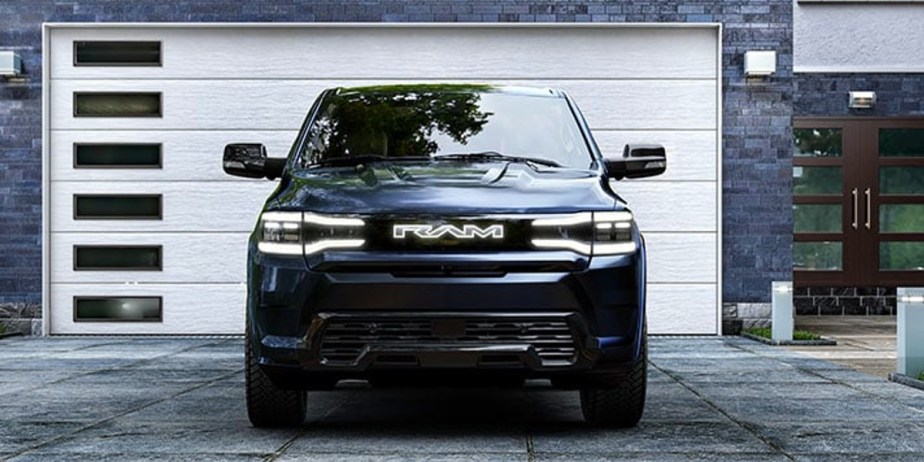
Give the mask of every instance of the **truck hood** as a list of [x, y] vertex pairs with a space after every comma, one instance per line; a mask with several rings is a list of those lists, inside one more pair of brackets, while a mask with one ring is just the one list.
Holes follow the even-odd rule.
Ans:
[[471, 162], [440, 161], [431, 163], [377, 163], [364, 166], [297, 170], [285, 179], [267, 204], [267, 209], [284, 210], [300, 210], [337, 214], [349, 213], [368, 214], [384, 213], [409, 214], [549, 213], [561, 213], [582, 210], [611, 210], [622, 205], [618, 199], [605, 185], [598, 172], [590, 170], [539, 167], [503, 161]]

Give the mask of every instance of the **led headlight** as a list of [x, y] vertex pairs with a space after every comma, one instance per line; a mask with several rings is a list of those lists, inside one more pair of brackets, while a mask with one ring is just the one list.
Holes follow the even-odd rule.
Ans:
[[258, 248], [262, 253], [291, 255], [299, 255], [303, 254], [302, 231], [302, 212], [266, 212], [261, 215], [259, 227], [260, 231], [260, 239], [258, 243]]
[[632, 237], [632, 225], [633, 217], [631, 213], [626, 211], [616, 211], [612, 212], [594, 212], [594, 232], [593, 255], [613, 255], [631, 253], [636, 250], [636, 245]]
[[289, 255], [309, 255], [331, 249], [361, 248], [365, 241], [362, 237], [364, 222], [361, 218], [320, 215], [310, 212], [266, 212], [260, 218], [260, 240], [257, 247], [263, 253]]
[[305, 211], [303, 220], [305, 241], [304, 246], [305, 255], [309, 255], [331, 249], [346, 249], [362, 247], [365, 241], [361, 235], [365, 224], [362, 219], [353, 217], [341, 217], [320, 215]]
[[542, 249], [564, 249], [587, 255], [616, 255], [630, 253], [636, 251], [636, 245], [632, 237], [632, 214], [627, 211], [614, 211], [612, 212], [585, 212], [539, 218], [532, 221], [533, 237], [531, 242], [534, 247]]

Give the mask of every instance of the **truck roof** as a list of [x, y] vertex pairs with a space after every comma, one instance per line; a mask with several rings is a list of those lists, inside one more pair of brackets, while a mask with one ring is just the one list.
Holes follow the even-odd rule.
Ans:
[[334, 89], [336, 95], [383, 94], [425, 92], [452, 93], [496, 93], [513, 94], [527, 96], [550, 97], [562, 97], [563, 93], [557, 89], [486, 84], [468, 83], [416, 83], [412, 84], [381, 85], [349, 87], [338, 87]]

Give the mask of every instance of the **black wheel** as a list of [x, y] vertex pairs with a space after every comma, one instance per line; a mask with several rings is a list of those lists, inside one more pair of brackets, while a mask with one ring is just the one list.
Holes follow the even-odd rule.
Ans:
[[627, 375], [609, 378], [599, 378], [590, 385], [581, 388], [580, 395], [582, 413], [586, 422], [594, 426], [624, 428], [636, 426], [642, 416], [646, 399], [647, 377], [647, 338], [643, 342], [642, 351], [639, 360], [634, 363]]
[[301, 425], [304, 421], [306, 410], [306, 392], [302, 390], [285, 390], [276, 386], [259, 366], [253, 355], [250, 340], [247, 338], [245, 348], [246, 364], [245, 375], [247, 411], [250, 422], [255, 427], [288, 427]]

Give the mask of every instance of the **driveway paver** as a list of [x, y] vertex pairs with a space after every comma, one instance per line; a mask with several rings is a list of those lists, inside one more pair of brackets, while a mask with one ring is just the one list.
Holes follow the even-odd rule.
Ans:
[[243, 351], [241, 338], [54, 337], [0, 340], [0, 458], [18, 461], [116, 458], [138, 460], [424, 460], [428, 461], [497, 460], [548, 461], [573, 460], [738, 460], [761, 461], [810, 460], [922, 460], [924, 449], [924, 393], [826, 361], [736, 337], [652, 337], [648, 402], [645, 416], [638, 428], [623, 430], [590, 429], [582, 423], [577, 392], [555, 391], [542, 381], [530, 381], [525, 389], [373, 389], [352, 383], [331, 392], [311, 392], [306, 424], [299, 429], [251, 429], [246, 417], [243, 384]]

